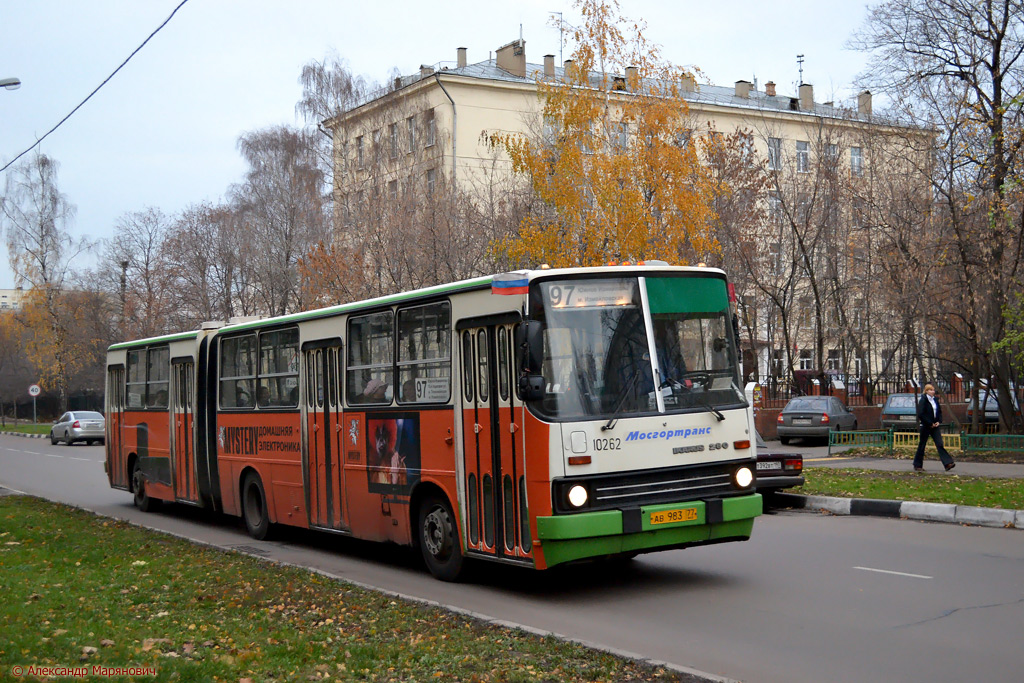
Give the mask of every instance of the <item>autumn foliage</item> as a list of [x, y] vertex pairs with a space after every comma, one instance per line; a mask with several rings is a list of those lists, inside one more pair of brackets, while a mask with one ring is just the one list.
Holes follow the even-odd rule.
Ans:
[[711, 227], [710, 178], [690, 137], [692, 124], [682, 92], [691, 74], [662, 60], [658, 48], [645, 40], [643, 23], [636, 24], [618, 16], [618, 3], [582, 0], [576, 4], [585, 22], [572, 33], [578, 45], [563, 76], [538, 82], [543, 128], [530, 134], [496, 134], [491, 140], [509, 155], [515, 172], [527, 176], [543, 208], [524, 219], [518, 236], [502, 241], [497, 249], [514, 262], [560, 266], [600, 265], [607, 262], [658, 258], [681, 264], [699, 260], [718, 249]]

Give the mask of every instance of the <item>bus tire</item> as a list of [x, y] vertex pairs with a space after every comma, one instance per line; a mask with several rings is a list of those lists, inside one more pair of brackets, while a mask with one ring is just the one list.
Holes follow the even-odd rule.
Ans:
[[455, 523], [455, 519], [450, 506], [444, 498], [432, 493], [424, 499], [418, 510], [417, 525], [418, 542], [424, 561], [432, 575], [443, 581], [456, 581], [461, 573], [464, 561]]
[[241, 491], [242, 505], [242, 515], [249, 535], [256, 540], [264, 540], [269, 536], [270, 524], [266, 494], [259, 475], [254, 472], [249, 472], [244, 479]]
[[159, 502], [148, 495], [145, 488], [145, 477], [138, 461], [136, 461], [133, 468], [132, 475], [132, 489], [135, 505], [141, 512], [149, 512], [155, 510]]

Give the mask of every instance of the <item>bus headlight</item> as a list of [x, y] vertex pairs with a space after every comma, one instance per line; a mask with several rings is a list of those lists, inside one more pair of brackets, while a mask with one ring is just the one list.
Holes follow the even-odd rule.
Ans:
[[741, 467], [734, 472], [734, 481], [739, 488], [746, 488], [750, 487], [754, 479], [752, 471], [747, 467]]
[[568, 492], [567, 497], [570, 504], [575, 507], [581, 507], [586, 504], [588, 497], [587, 489], [583, 486], [578, 484], [571, 487]]

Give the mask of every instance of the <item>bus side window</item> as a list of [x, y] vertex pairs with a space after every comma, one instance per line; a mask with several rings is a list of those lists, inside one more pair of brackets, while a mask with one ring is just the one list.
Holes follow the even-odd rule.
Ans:
[[394, 313], [388, 310], [377, 313], [349, 318], [349, 325], [346, 380], [345, 393], [350, 404], [367, 404], [384, 405], [392, 403], [394, 392]]

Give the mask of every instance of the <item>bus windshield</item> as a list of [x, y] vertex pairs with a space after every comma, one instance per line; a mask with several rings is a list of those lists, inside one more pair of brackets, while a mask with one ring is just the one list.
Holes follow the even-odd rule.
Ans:
[[[544, 323], [544, 397], [533, 404], [542, 414], [558, 419], [591, 419], [657, 413], [659, 392], [665, 412], [693, 412], [743, 404], [725, 281], [716, 277], [660, 277], [556, 280], [539, 282], [539, 300], [543, 308], [533, 315]], [[644, 301], [650, 316], [645, 316]]]

